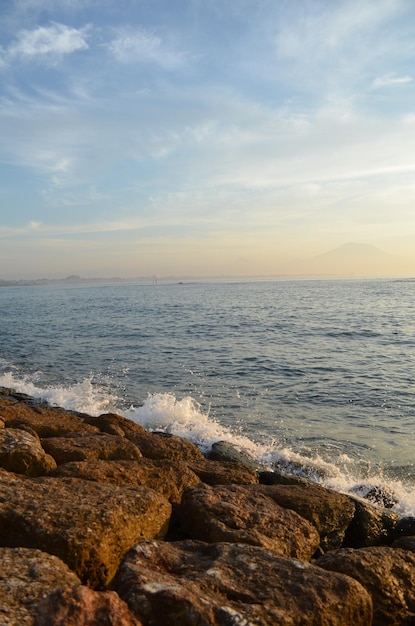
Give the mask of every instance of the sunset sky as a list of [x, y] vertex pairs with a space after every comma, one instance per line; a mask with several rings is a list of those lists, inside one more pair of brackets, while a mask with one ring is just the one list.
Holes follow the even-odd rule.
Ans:
[[[408, 0], [0, 0], [0, 279], [66, 276], [73, 273], [90, 276], [192, 275], [196, 276], [285, 274], [344, 271], [329, 251], [351, 243], [368, 245], [360, 250], [354, 271], [377, 272], [370, 258], [380, 254], [383, 272], [415, 272], [415, 2]], [[347, 246], [341, 250], [352, 254], [356, 246]]]

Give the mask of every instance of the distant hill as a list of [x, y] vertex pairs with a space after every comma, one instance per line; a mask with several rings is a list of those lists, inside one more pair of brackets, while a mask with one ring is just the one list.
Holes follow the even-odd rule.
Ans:
[[350, 242], [311, 259], [309, 267], [309, 272], [316, 273], [342, 275], [388, 275], [402, 273], [404, 264], [402, 260], [370, 244], [356, 243]]

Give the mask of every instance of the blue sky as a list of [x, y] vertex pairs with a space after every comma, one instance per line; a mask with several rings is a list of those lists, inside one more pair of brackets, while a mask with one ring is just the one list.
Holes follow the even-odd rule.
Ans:
[[312, 267], [313, 258], [349, 242], [371, 244], [390, 254], [390, 267], [415, 272], [415, 4], [410, 0], [89, 0], [1, 0], [0, 13], [0, 278], [55, 277], [74, 273], [91, 276], [193, 275], [197, 276], [301, 273]]

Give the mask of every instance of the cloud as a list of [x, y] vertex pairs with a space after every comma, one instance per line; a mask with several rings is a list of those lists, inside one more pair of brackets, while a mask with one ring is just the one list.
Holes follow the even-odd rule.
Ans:
[[124, 32], [107, 44], [107, 47], [117, 60], [123, 63], [154, 63], [168, 69], [173, 68], [181, 64], [184, 59], [183, 53], [167, 47], [158, 36], [153, 33], [142, 28], [135, 31]]
[[413, 81], [413, 77], [407, 75], [403, 76], [394, 76], [390, 74], [388, 74], [375, 78], [372, 83], [372, 88], [376, 89], [380, 88], [389, 87], [393, 87], [402, 85], [410, 83]]
[[53, 23], [49, 26], [40, 26], [33, 30], [21, 30], [15, 41], [11, 44], [7, 50], [7, 56], [11, 58], [16, 57], [27, 59], [40, 56], [51, 56], [56, 55], [61, 56], [72, 53], [76, 51], [88, 49], [88, 45], [86, 41], [86, 34], [89, 28], [88, 26], [78, 29], [72, 28], [60, 23]]

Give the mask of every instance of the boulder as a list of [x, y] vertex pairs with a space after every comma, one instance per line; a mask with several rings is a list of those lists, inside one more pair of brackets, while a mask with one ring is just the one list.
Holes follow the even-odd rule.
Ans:
[[187, 461], [201, 460], [205, 458], [197, 446], [191, 442], [181, 437], [169, 433], [159, 432], [152, 433], [142, 429], [143, 430], [132, 432], [126, 432], [126, 437], [137, 446], [145, 457], [157, 460], [163, 459]]
[[46, 439], [42, 439], [42, 445], [46, 452], [52, 456], [58, 465], [74, 461], [95, 460], [99, 459], [106, 460], [129, 460], [138, 459], [142, 457], [141, 453], [138, 448], [124, 437], [97, 432], [98, 433], [86, 433], [82, 434], [74, 433], [68, 434], [61, 437], [51, 437]]
[[246, 486], [232, 485], [223, 485], [210, 486], [203, 483], [185, 490], [182, 501], [177, 513], [181, 527], [188, 538], [201, 540], [209, 543], [218, 542], [242, 543], [265, 547], [276, 554], [298, 558], [307, 561], [312, 557], [320, 542], [319, 534], [313, 525], [293, 511], [281, 507], [265, 495]]
[[327, 570], [348, 575], [358, 581], [372, 596], [374, 616], [373, 622], [374, 626], [411, 624], [415, 623], [415, 553], [389, 547], [367, 547], [358, 549], [347, 548], [328, 553], [317, 560], [317, 565]]
[[36, 607], [40, 600], [56, 589], [63, 586], [80, 584], [79, 578], [59, 558], [36, 549], [0, 547], [0, 625], [5, 626], [32, 626]]
[[355, 505], [348, 497], [321, 486], [309, 483], [304, 484], [256, 485], [246, 488], [252, 491], [259, 492], [270, 498], [280, 506], [294, 511], [303, 518], [309, 521], [319, 532], [321, 539], [321, 547], [323, 551], [341, 547], [346, 531], [355, 514]]
[[114, 582], [115, 588], [134, 614], [147, 625], [179, 626], [228, 626], [232, 625], [291, 626], [309, 625], [320, 626], [370, 626], [372, 617], [371, 598], [361, 585], [349, 577], [325, 572], [320, 568], [295, 560], [279, 557], [268, 550], [259, 547], [229, 543], [207, 544], [200, 542], [184, 541], [175, 543], [144, 542], [131, 549], [122, 562]]
[[258, 472], [259, 483], [262, 484], [267, 485], [286, 484], [290, 485], [297, 484], [309, 484], [309, 482], [304, 478], [290, 474], [286, 474], [276, 471], [265, 470]]
[[258, 483], [258, 475], [256, 471], [248, 468], [244, 465], [238, 462], [228, 461], [217, 461], [205, 459], [201, 459], [196, 461], [189, 461], [188, 464], [190, 468], [199, 478], [203, 482], [210, 485], [229, 484], [253, 484]]
[[405, 550], [408, 550], [415, 553], [415, 536], [403, 536], [393, 542], [392, 545], [393, 548], [401, 548]]
[[5, 428], [0, 431], [0, 466], [9, 471], [30, 476], [38, 476], [47, 474], [52, 469], [56, 467], [56, 463], [52, 457], [46, 453], [42, 447], [38, 438], [23, 430], [9, 428]]
[[376, 545], [390, 545], [393, 540], [395, 528], [400, 519], [400, 516], [388, 510], [375, 507], [366, 502], [352, 499], [355, 507], [355, 515], [346, 532], [343, 544], [343, 547], [351, 547], [355, 548]]
[[189, 468], [184, 462], [164, 460], [159, 461], [143, 458], [136, 460], [107, 461], [99, 460], [95, 461], [91, 460], [76, 462], [64, 463], [51, 472], [50, 476], [71, 477], [119, 485], [126, 485], [151, 488], [165, 497], [172, 503], [180, 503], [184, 489], [201, 481]]
[[41, 437], [61, 436], [67, 433], [79, 432], [98, 432], [98, 428], [85, 422], [79, 414], [73, 413], [60, 408], [55, 408], [42, 404], [29, 404], [27, 399], [20, 401], [13, 397], [0, 395], [0, 417], [8, 427], [19, 428], [30, 432], [35, 431]]
[[405, 536], [415, 536], [415, 517], [403, 517], [396, 525], [394, 531], [394, 537], [397, 538]]
[[246, 450], [227, 441], [218, 441], [213, 444], [207, 456], [209, 459], [219, 461], [237, 462], [246, 467], [253, 470], [257, 469], [259, 464], [257, 460]]
[[89, 424], [98, 428], [102, 432], [109, 434], [116, 434], [121, 436], [125, 436], [129, 433], [140, 433], [144, 436], [149, 434], [142, 426], [129, 419], [114, 413], [105, 413], [107, 414], [102, 414], [96, 417], [90, 416], [85, 417], [84, 421]]
[[37, 548], [60, 557], [79, 576], [83, 583], [100, 589], [111, 580], [123, 555], [136, 542], [146, 539], [165, 537], [171, 513], [171, 505], [164, 497], [149, 489], [118, 486], [77, 479], [45, 477], [21, 480], [0, 474], [0, 544], [4, 546]]
[[39, 603], [36, 613], [34, 626], [142, 626], [140, 622], [133, 616], [125, 602], [113, 591], [97, 592], [83, 586], [67, 587], [53, 592]]

